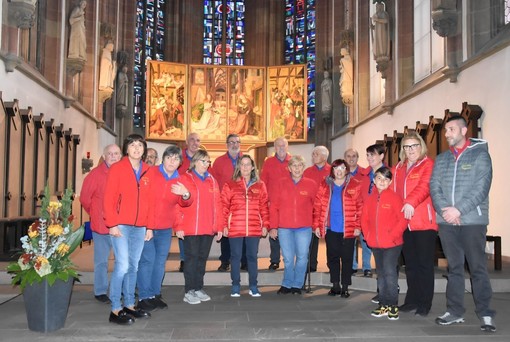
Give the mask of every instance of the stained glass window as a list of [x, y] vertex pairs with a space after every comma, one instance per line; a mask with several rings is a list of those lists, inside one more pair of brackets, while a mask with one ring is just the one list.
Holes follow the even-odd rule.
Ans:
[[307, 106], [308, 114], [308, 129], [315, 128], [315, 77], [316, 65], [315, 42], [315, 0], [286, 0], [285, 25], [285, 64], [307, 64], [308, 92], [308, 102]]
[[134, 127], [145, 127], [145, 102], [146, 60], [157, 60], [161, 61], [164, 59], [165, 35], [165, 23], [164, 19], [165, 11], [165, 0], [143, 0], [137, 2], [137, 18], [135, 31], [134, 58], [134, 111], [133, 115]]
[[244, 39], [245, 31], [244, 19], [245, 15], [245, 7], [244, 0], [231, 1], [223, 0], [204, 0], [204, 7], [203, 59], [203, 64], [224, 65], [244, 65], [244, 53], [245, 43]]

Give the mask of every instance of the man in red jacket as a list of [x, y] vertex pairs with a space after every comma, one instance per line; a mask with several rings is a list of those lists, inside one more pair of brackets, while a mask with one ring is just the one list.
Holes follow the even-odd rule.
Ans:
[[[349, 147], [344, 153], [344, 158], [349, 166], [351, 176], [363, 181], [363, 179], [367, 178], [369, 171], [358, 165], [359, 153], [355, 150]], [[366, 277], [372, 277], [371, 263], [371, 259], [372, 253], [370, 249], [367, 245], [365, 240], [362, 234], [358, 237], [362, 248], [362, 263], [363, 275]], [[356, 273], [358, 268], [358, 252], [357, 245], [355, 244], [354, 254], [353, 259], [353, 273]]]
[[[241, 149], [241, 138], [236, 134], [229, 134], [226, 141], [227, 147], [227, 152], [215, 160], [210, 171], [213, 176], [218, 182], [220, 191], [221, 192], [225, 183], [232, 179], [237, 159], [242, 156]], [[221, 264], [217, 270], [221, 272], [226, 272], [230, 271], [230, 245], [227, 237], [223, 237], [221, 240], [221, 253], [220, 258]]]
[[[279, 182], [283, 178], [289, 176], [290, 172], [288, 167], [288, 163], [291, 157], [288, 151], [288, 141], [283, 137], [279, 137], [274, 141], [275, 155], [266, 159], [264, 162], [261, 173], [261, 179], [266, 185], [270, 203], [271, 200], [276, 194]], [[270, 246], [270, 263], [269, 270], [273, 271], [279, 269], [280, 255], [280, 246], [278, 238], [269, 238]]]
[[[326, 177], [330, 175], [331, 165], [327, 161], [329, 154], [329, 150], [324, 146], [316, 146], [312, 151], [312, 161], [314, 165], [307, 168], [304, 172], [304, 177], [312, 179], [317, 183], [317, 190]], [[312, 239], [310, 245], [309, 260], [310, 268], [310, 272], [316, 272], [318, 263], [317, 259], [318, 253], [319, 239], [312, 231]]]
[[94, 295], [97, 300], [104, 303], [110, 303], [107, 293], [108, 287], [108, 260], [111, 250], [111, 240], [108, 229], [105, 224], [103, 216], [103, 206], [104, 192], [109, 169], [111, 165], [119, 161], [121, 157], [121, 151], [119, 146], [112, 144], [105, 147], [102, 157], [104, 161], [91, 171], [85, 178], [82, 187], [80, 197], [80, 202], [84, 209], [90, 215], [91, 226], [94, 243]]
[[[182, 162], [178, 169], [179, 174], [184, 175], [189, 168], [191, 160], [195, 154], [200, 148], [201, 139], [198, 133], [193, 132], [188, 135], [186, 141], [186, 148], [182, 152]], [[184, 248], [184, 244], [182, 239], [178, 239], [179, 250], [180, 260], [179, 272], [183, 272], [184, 268], [185, 257]]]

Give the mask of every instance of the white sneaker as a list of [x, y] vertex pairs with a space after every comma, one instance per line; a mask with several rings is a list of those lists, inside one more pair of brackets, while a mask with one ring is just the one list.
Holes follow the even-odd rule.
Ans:
[[211, 300], [211, 297], [205, 293], [205, 291], [201, 289], [202, 290], [195, 291], [195, 296], [198, 297], [199, 300], [202, 301], [202, 302]]
[[485, 332], [496, 332], [496, 327], [494, 323], [493, 318], [489, 316], [483, 316], [481, 320], [481, 330]]
[[183, 299], [183, 301], [188, 303], [191, 304], [199, 304], [202, 302], [196, 294], [194, 290], [189, 290], [185, 295]]
[[444, 312], [446, 313], [436, 318], [435, 321], [437, 324], [445, 326], [446, 325], [450, 325], [456, 323], [462, 323], [464, 322], [464, 318], [459, 316], [457, 316], [448, 312]]
[[251, 291], [253, 290], [249, 290], [249, 295], [253, 297], [261, 297], [261, 293], [257, 290]]

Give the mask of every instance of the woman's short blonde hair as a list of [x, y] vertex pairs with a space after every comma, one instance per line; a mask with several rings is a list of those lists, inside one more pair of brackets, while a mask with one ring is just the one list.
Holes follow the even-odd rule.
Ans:
[[423, 139], [420, 135], [415, 132], [411, 132], [404, 136], [401, 141], [401, 146], [399, 156], [401, 161], [405, 161], [406, 159], [406, 155], [404, 149], [405, 142], [409, 140], [418, 140], [420, 144], [421, 148], [421, 153], [419, 159], [423, 159], [426, 155], [428, 151], [427, 147]]
[[304, 166], [306, 166], [305, 158], [303, 156], [299, 155], [293, 155], [289, 160], [288, 165], [290, 166], [296, 164], [301, 164]]

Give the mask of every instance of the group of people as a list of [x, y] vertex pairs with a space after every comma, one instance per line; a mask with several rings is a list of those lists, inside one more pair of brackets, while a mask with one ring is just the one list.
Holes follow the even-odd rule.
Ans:
[[[347, 149], [343, 158], [328, 164], [329, 151], [323, 146], [316, 146], [312, 153], [313, 165], [307, 169], [303, 156], [288, 154], [288, 140], [279, 137], [274, 143], [275, 155], [265, 160], [260, 177], [254, 159], [241, 151], [239, 135], [231, 134], [227, 137], [227, 152], [216, 159], [212, 166], [208, 152], [199, 148], [201, 138], [195, 133], [189, 134], [185, 151], [173, 144], [164, 151], [161, 165], [150, 167], [142, 161], [148, 147], [142, 137], [132, 134], [125, 139], [121, 159], [120, 150], [115, 144], [105, 148], [104, 161], [85, 180], [81, 196], [84, 207], [91, 215], [95, 244], [95, 295], [98, 300], [111, 302], [110, 322], [129, 325], [137, 318], [149, 317], [152, 310], [167, 307], [161, 296], [161, 289], [172, 232], [183, 241], [185, 290], [184, 302], [197, 304], [211, 299], [204, 290], [205, 267], [213, 239], [222, 242], [222, 267], [230, 271], [232, 283], [230, 296], [241, 296], [241, 267], [248, 271], [248, 294], [253, 297], [261, 297], [257, 282], [259, 238], [269, 236], [271, 244], [271, 269], [278, 269], [281, 249], [284, 265], [283, 279], [277, 294], [301, 294], [307, 270], [317, 267], [317, 241], [325, 238], [327, 260], [332, 286], [327, 295], [349, 298], [356, 238], [364, 240], [374, 256], [377, 271], [378, 307], [371, 312], [372, 316], [398, 320], [400, 311], [427, 317], [431, 308], [434, 291], [434, 256], [438, 231], [448, 263], [447, 312], [436, 319], [436, 324], [447, 325], [464, 322], [464, 257], [470, 270], [477, 314], [482, 322], [481, 329], [488, 332], [496, 331], [490, 304], [492, 291], [486, 268], [484, 249], [488, 218], [488, 197], [492, 176], [492, 167], [485, 140], [466, 139], [467, 125], [462, 116], [452, 116], [445, 124], [445, 135], [450, 148], [438, 156], [435, 163], [427, 155], [427, 146], [419, 134], [411, 132], [402, 139], [399, 164], [391, 168], [384, 164], [384, 147], [376, 144], [366, 148], [368, 169], [357, 166], [359, 155], [355, 150]], [[398, 266], [401, 252], [404, 258], [408, 288], [403, 305], [398, 306]], [[113, 247], [115, 263], [107, 296], [107, 253], [97, 251], [96, 243], [104, 249]], [[134, 293], [137, 286], [139, 299], [136, 306]]]

